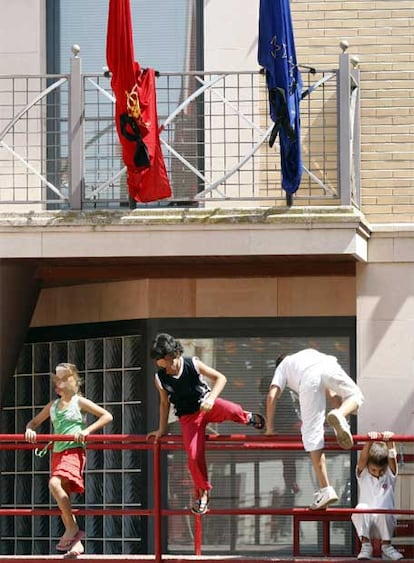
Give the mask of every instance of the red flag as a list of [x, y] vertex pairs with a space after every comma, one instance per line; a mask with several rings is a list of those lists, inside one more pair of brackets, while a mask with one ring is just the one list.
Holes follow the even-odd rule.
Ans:
[[109, 5], [107, 36], [107, 64], [112, 76], [111, 85], [116, 98], [115, 112], [117, 132], [122, 146], [122, 156], [127, 169], [127, 184], [130, 197], [137, 201], [148, 202], [170, 197], [172, 193], [160, 144], [156, 100], [155, 73], [153, 69], [141, 69], [139, 63], [134, 60], [134, 53], [130, 4], [130, 0], [110, 0]]

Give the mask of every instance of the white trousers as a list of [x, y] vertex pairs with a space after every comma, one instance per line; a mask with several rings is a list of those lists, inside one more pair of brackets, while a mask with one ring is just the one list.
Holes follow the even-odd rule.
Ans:
[[326, 390], [329, 389], [333, 391], [344, 400], [352, 396], [360, 407], [363, 401], [362, 392], [352, 379], [344, 371], [334, 357], [318, 364], [307, 369], [302, 376], [299, 391], [299, 399], [302, 422], [302, 440], [304, 445], [304, 449], [309, 452], [319, 450], [324, 447], [324, 427], [326, 412]]
[[[393, 536], [396, 522], [395, 516], [391, 514], [375, 514], [371, 513], [367, 514], [352, 513], [351, 519], [356, 530], [359, 538], [363, 536], [370, 539], [375, 538], [379, 538], [384, 541], [391, 541]], [[364, 504], [357, 504], [356, 509], [369, 509], [368, 505]]]

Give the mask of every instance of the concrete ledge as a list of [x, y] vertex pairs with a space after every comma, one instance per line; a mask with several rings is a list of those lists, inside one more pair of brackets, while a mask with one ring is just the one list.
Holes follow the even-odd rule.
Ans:
[[351, 206], [324, 206], [320, 207], [291, 207], [227, 208], [144, 208], [127, 211], [119, 210], [112, 211], [104, 210], [82, 211], [54, 211], [15, 213], [0, 213], [0, 230], [13, 228], [30, 227], [58, 227], [73, 226], [100, 227], [127, 225], [217, 224], [293, 224], [332, 223], [345, 224], [364, 220], [363, 213]]
[[0, 258], [103, 257], [116, 256], [125, 257], [194, 256], [330, 256], [334, 257], [347, 256], [358, 261], [367, 261], [367, 242], [370, 236], [370, 230], [361, 213], [352, 207], [323, 207], [319, 208], [301, 207], [287, 209], [273, 207], [246, 209], [140, 209], [125, 213], [120, 211], [66, 212], [51, 212], [19, 214], [0, 214]]
[[370, 263], [414, 263], [414, 224], [410, 223], [392, 223], [390, 224], [375, 224], [371, 226], [371, 238], [368, 257]]

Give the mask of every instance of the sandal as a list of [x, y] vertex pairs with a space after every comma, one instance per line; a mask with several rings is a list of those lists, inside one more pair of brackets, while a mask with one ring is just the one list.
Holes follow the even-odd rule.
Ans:
[[209, 496], [205, 496], [194, 500], [193, 504], [191, 508], [191, 512], [194, 514], [201, 515], [205, 514], [208, 510], [209, 502]]
[[73, 548], [63, 555], [63, 559], [67, 559], [76, 558], [83, 554], [84, 553], [84, 549], [82, 543], [78, 542]]
[[79, 529], [76, 535], [71, 538], [64, 538], [66, 539], [61, 538], [59, 542], [56, 546], [57, 551], [63, 551], [67, 552], [71, 550], [71, 548], [85, 536], [85, 532], [84, 531]]
[[252, 426], [256, 429], [261, 430], [265, 428], [265, 419], [261, 414], [255, 413], [251, 413], [250, 418], [248, 425]]

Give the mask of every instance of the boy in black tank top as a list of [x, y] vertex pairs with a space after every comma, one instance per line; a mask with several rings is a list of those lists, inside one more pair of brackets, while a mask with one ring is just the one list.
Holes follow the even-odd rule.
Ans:
[[[180, 342], [169, 334], [161, 333], [154, 340], [151, 347], [150, 356], [155, 360], [158, 370], [155, 376], [155, 384], [159, 392], [160, 400], [159, 428], [147, 434], [147, 439], [152, 437], [157, 440], [167, 433], [169, 408], [172, 403], [181, 425], [184, 445], [186, 451], [188, 467], [194, 484], [195, 496], [191, 511], [196, 514], [207, 513], [209, 501], [209, 493], [212, 487], [208, 477], [205, 454], [206, 426], [210, 423], [219, 423], [227, 421], [250, 425], [260, 430], [264, 428], [265, 422], [263, 415], [244, 411], [241, 405], [219, 398], [226, 383], [226, 377], [220, 372], [208, 366], [196, 357], [191, 358], [183, 357], [183, 348]], [[213, 383], [211, 389], [202, 376], [208, 377]]]

